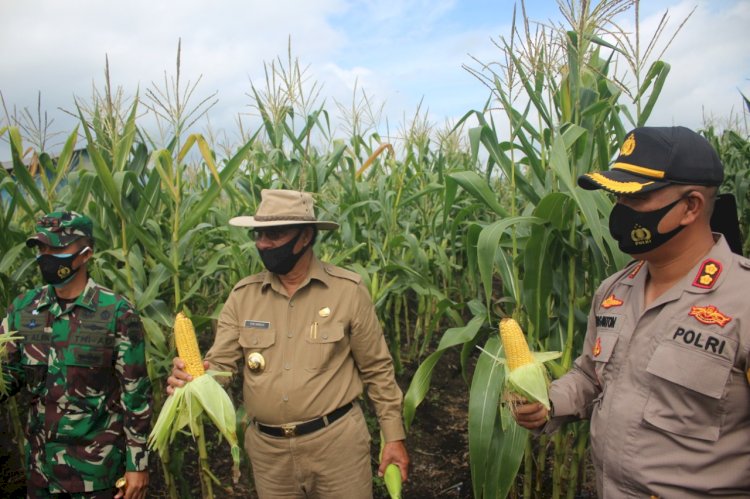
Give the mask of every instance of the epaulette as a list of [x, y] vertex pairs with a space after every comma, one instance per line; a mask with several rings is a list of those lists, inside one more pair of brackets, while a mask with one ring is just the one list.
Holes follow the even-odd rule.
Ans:
[[746, 270], [750, 270], [750, 259], [744, 257], [740, 257], [738, 260], [741, 267], [745, 268]]
[[237, 282], [233, 288], [233, 292], [234, 291], [248, 285], [253, 284], [262, 283], [265, 279], [266, 272], [260, 272], [262, 273], [254, 274], [244, 278]]
[[346, 279], [352, 281], [358, 285], [362, 280], [361, 276], [355, 272], [351, 271], [341, 268], [329, 263], [323, 263], [323, 268], [325, 272], [334, 277]]

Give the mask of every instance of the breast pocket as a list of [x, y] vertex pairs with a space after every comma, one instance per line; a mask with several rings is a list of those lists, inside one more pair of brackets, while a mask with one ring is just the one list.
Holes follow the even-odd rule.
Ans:
[[276, 339], [276, 331], [272, 329], [258, 329], [246, 328], [240, 331], [238, 342], [243, 349], [243, 365], [247, 368], [247, 360], [249, 355], [254, 352], [258, 352], [265, 357], [265, 366], [261, 374], [273, 372], [278, 366], [274, 366], [274, 362], [270, 361], [268, 351], [275, 343]]
[[310, 333], [306, 335], [307, 351], [305, 355], [306, 362], [305, 369], [312, 372], [323, 371], [332, 368], [332, 361], [338, 349], [342, 348], [345, 331], [343, 325], [339, 324], [331, 324], [329, 325], [321, 325], [311, 327]]
[[114, 364], [114, 351], [112, 347], [95, 347], [76, 345], [70, 345], [64, 352], [64, 363], [66, 367], [67, 392], [70, 396], [83, 399], [93, 397], [97, 398], [104, 396], [116, 387]]
[[606, 332], [600, 332], [597, 335], [591, 354], [593, 360], [595, 364], [595, 372], [600, 385], [604, 385], [606, 382], [611, 370], [610, 368], [611, 362], [619, 337], [618, 333]]
[[648, 364], [647, 371], [655, 377], [644, 409], [643, 420], [656, 428], [679, 435], [703, 440], [714, 441], [718, 439], [724, 415], [723, 397], [732, 366], [728, 359], [713, 356], [695, 348], [686, 347], [667, 341], [658, 346]]
[[48, 359], [50, 348], [49, 333], [44, 333], [45, 339], [29, 342], [31, 336], [25, 334], [27, 342], [23, 343], [21, 361], [23, 369], [27, 388], [33, 396], [37, 396], [41, 394], [45, 388], [48, 366]]

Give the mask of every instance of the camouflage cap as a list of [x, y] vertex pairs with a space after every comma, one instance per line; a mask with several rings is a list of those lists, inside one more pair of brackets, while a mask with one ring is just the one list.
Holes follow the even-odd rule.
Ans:
[[49, 246], [58, 248], [67, 246], [82, 237], [92, 238], [93, 224], [90, 218], [73, 211], [56, 211], [45, 215], [38, 220], [36, 227], [37, 232], [26, 240], [26, 246], [31, 247], [40, 244], [44, 244]]

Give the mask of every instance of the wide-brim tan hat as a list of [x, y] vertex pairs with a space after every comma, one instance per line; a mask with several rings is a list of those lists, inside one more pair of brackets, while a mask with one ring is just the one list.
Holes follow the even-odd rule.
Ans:
[[241, 216], [230, 219], [229, 224], [235, 226], [255, 228], [296, 225], [314, 225], [323, 230], [336, 230], [340, 225], [334, 221], [316, 220], [312, 195], [306, 192], [278, 189], [262, 189], [261, 194], [261, 202], [254, 216]]

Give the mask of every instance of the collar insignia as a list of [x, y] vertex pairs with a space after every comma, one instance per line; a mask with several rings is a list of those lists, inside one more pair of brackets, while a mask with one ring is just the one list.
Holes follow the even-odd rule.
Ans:
[[722, 263], [712, 259], [707, 259], [702, 263], [701, 267], [692, 284], [693, 286], [704, 289], [712, 289], [722, 270]]
[[631, 272], [627, 277], [631, 279], [635, 278], [637, 274], [638, 274], [642, 267], [645, 263], [645, 260], [640, 260], [635, 266]]
[[597, 338], [596, 342], [592, 349], [592, 352], [594, 357], [598, 357], [600, 355], [601, 351], [601, 338]]
[[723, 327], [733, 319], [721, 313], [714, 305], [708, 305], [710, 306], [702, 307], [692, 306], [688, 315], [696, 318], [700, 322], [707, 325], [716, 324]]
[[608, 309], [612, 307], [618, 307], [622, 305], [623, 301], [617, 298], [613, 293], [605, 299], [603, 301], [601, 305], [603, 308]]

